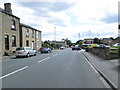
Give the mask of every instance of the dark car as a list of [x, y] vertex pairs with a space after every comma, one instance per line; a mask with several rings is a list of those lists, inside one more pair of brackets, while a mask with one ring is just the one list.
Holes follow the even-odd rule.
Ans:
[[72, 49], [73, 50], [82, 50], [80, 49], [82, 48], [78, 47], [73, 46]]
[[41, 48], [40, 51], [42, 53], [51, 53], [53, 51], [49, 48]]

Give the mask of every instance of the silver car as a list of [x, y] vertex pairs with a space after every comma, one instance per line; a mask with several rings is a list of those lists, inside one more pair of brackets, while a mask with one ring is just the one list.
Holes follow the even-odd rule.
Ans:
[[20, 57], [25, 56], [27, 57], [35, 55], [33, 56], [35, 56], [37, 52], [35, 51], [37, 50], [30, 48], [32, 47], [18, 47], [20, 48], [16, 48], [16, 57]]

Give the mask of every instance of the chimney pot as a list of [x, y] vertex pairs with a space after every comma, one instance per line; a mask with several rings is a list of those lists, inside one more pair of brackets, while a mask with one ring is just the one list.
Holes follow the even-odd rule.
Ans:
[[6, 11], [11, 14], [12, 14], [11, 5], [11, 3], [5, 3], [4, 6], [5, 11]]

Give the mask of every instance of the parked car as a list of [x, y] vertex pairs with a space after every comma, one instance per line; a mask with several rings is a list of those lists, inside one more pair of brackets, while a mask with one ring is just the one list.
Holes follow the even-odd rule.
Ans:
[[35, 54], [33, 55], [36, 56], [37, 52], [34, 48], [33, 50]]
[[33, 56], [35, 56], [37, 52], [35, 51], [37, 50], [30, 48], [32, 47], [18, 47], [20, 48], [16, 48], [15, 54], [16, 52], [16, 57], [20, 57], [25, 56], [27, 57], [35, 55]]
[[86, 49], [90, 44], [82, 44], [82, 49]]
[[104, 44], [100, 44], [95, 47], [111, 47], [109, 46]]
[[42, 53], [51, 53], [52, 52], [51, 48], [41, 48], [40, 51]]
[[99, 44], [90, 44], [90, 45], [86, 47], [88, 48], [92, 48], [97, 46]]
[[61, 46], [60, 48], [61, 50], [65, 49], [65, 47]]
[[73, 46], [72, 49], [73, 50], [82, 50], [80, 49], [82, 48], [78, 47]]
[[117, 43], [112, 46], [120, 46], [120, 43]]

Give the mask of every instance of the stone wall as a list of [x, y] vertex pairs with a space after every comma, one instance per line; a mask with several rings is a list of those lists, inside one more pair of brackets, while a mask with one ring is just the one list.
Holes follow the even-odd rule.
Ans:
[[[101, 57], [105, 59], [113, 59], [118, 58], [118, 53], [114, 52], [111, 52], [111, 48], [107, 47], [101, 47], [97, 48], [99, 47], [96, 47], [92, 48], [88, 48], [88, 52], [90, 52]], [[115, 49], [115, 48], [114, 47], [114, 49]]]

